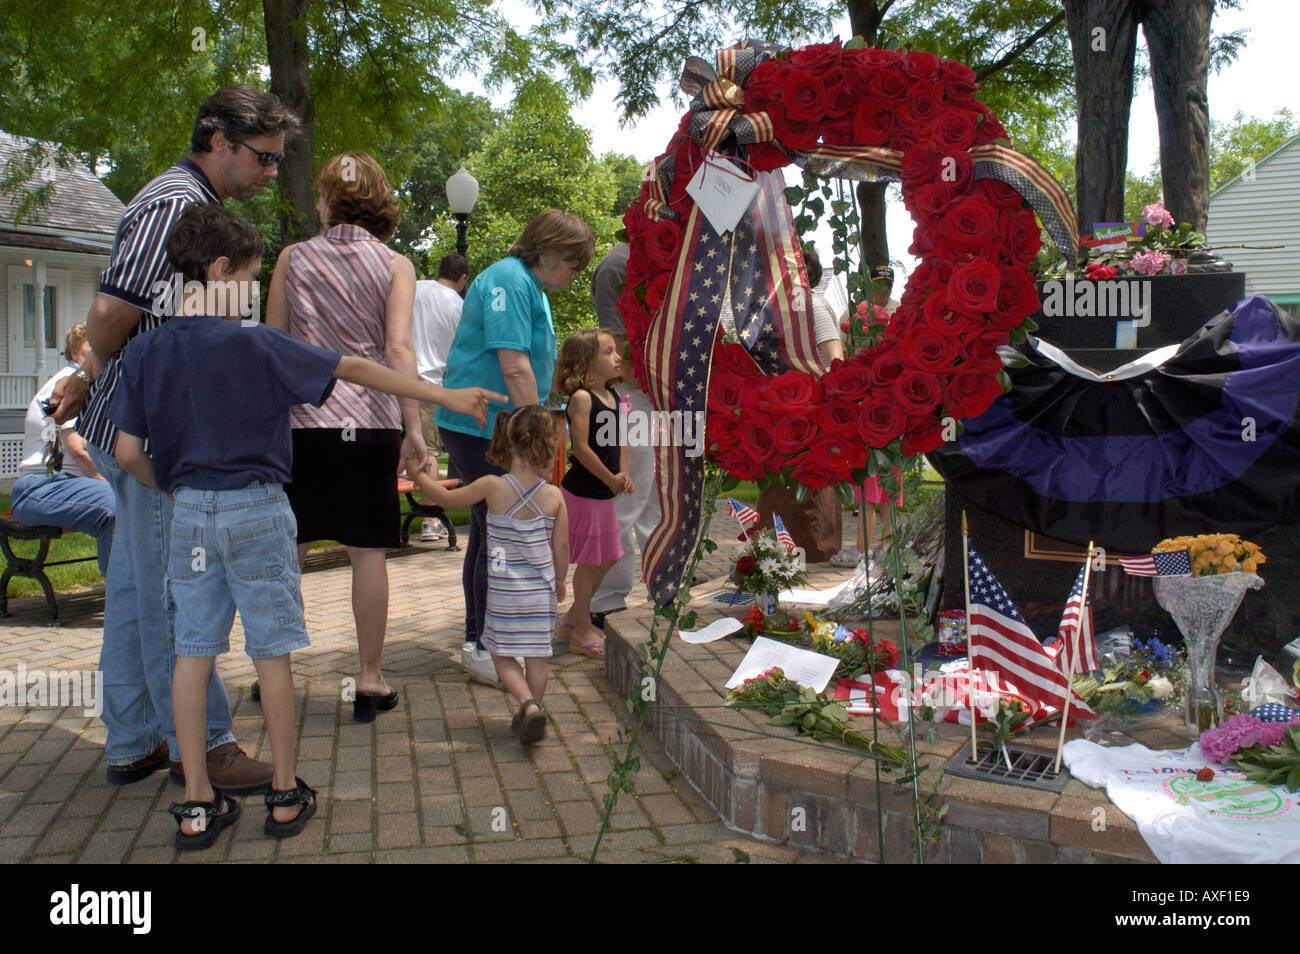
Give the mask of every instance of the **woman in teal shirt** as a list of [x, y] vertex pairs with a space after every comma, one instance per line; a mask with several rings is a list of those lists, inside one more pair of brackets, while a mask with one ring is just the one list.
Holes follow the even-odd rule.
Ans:
[[[438, 408], [434, 417], [441, 438], [459, 478], [467, 484], [486, 474], [503, 473], [485, 459], [497, 412], [545, 402], [548, 397], [556, 353], [556, 338], [546, 290], [564, 290], [594, 257], [594, 240], [590, 228], [578, 217], [552, 207], [534, 218], [502, 259], [480, 273], [467, 290], [461, 318], [448, 358], [444, 387], [476, 386], [509, 394], [509, 405], [490, 404], [486, 426], [480, 427], [474, 419]], [[474, 504], [463, 574], [466, 622], [462, 662], [473, 678], [496, 685], [495, 671], [489, 654], [478, 646], [484, 625], [487, 588], [486, 504]]]

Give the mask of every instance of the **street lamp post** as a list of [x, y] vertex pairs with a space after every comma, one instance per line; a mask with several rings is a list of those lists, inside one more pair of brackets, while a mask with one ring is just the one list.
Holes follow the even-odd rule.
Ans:
[[464, 256], [468, 250], [467, 231], [467, 222], [478, 197], [478, 181], [462, 167], [446, 181], [446, 193], [450, 209], [457, 223], [457, 232], [456, 249], [458, 254]]

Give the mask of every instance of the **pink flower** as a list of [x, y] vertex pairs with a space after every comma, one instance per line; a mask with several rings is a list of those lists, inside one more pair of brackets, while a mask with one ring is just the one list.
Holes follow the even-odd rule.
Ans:
[[1232, 716], [1224, 720], [1217, 728], [1209, 729], [1200, 736], [1201, 751], [1212, 761], [1226, 765], [1232, 756], [1240, 750], [1249, 748], [1257, 744], [1266, 747], [1279, 744], [1290, 724], [1300, 724], [1300, 719], [1290, 723], [1273, 722], [1265, 723], [1248, 715], [1241, 714]]
[[1171, 272], [1175, 275], [1181, 275], [1186, 273], [1188, 268], [1186, 260], [1182, 259], [1175, 259], [1171, 265]]
[[1161, 203], [1157, 202], [1144, 207], [1141, 214], [1142, 219], [1151, 227], [1157, 227], [1168, 228], [1174, 226], [1174, 219]]
[[1164, 272], [1171, 262], [1170, 257], [1153, 250], [1134, 255], [1131, 261], [1132, 268], [1138, 273], [1144, 275], [1156, 275]]

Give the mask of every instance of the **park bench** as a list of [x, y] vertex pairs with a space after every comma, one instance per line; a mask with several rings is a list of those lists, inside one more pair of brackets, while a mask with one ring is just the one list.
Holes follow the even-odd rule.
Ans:
[[[404, 515], [400, 533], [400, 544], [403, 548], [409, 545], [409, 533], [411, 524], [416, 520], [433, 519], [442, 523], [447, 533], [447, 550], [456, 552], [460, 549], [457, 542], [456, 530], [442, 507], [436, 504], [416, 501], [415, 494], [420, 490], [414, 482], [404, 477], [397, 477], [397, 491], [405, 495], [410, 508], [409, 512]], [[458, 479], [443, 479], [438, 482], [445, 488], [452, 489], [461, 485]]]
[[[0, 579], [0, 618], [9, 618], [7, 585], [12, 577], [24, 577], [36, 580], [43, 588], [47, 609], [47, 625], [58, 625], [58, 609], [53, 586], [45, 572], [45, 568], [96, 560], [94, 556], [46, 563], [46, 559], [51, 543], [65, 532], [62, 528], [44, 525], [30, 526], [15, 522], [9, 512], [0, 517], [0, 549], [6, 564]], [[31, 557], [23, 557], [14, 553], [10, 543], [15, 540], [39, 541], [37, 553]]]

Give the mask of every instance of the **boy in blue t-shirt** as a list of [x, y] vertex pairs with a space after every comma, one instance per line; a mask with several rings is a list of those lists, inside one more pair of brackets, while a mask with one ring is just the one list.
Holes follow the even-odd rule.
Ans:
[[164, 248], [173, 267], [188, 280], [178, 316], [130, 342], [110, 411], [119, 432], [114, 453], [122, 468], [144, 484], [172, 495], [175, 502], [164, 594], [175, 611], [175, 666], [172, 689], [175, 724], [185, 775], [186, 801], [168, 809], [178, 822], [177, 848], [205, 848], [239, 816], [239, 804], [210, 785], [206, 769], [206, 690], [216, 655], [226, 651], [236, 608], [244, 625], [246, 650], [257, 670], [274, 767], [264, 833], [278, 838], [298, 834], [315, 811], [315, 792], [294, 774], [293, 688], [289, 652], [308, 646], [295, 545], [296, 522], [281, 486], [291, 475], [290, 407], [301, 403], [322, 404], [338, 377], [389, 393], [442, 405], [485, 421], [488, 400], [504, 397], [480, 388], [447, 390], [358, 357], [341, 355], [294, 339], [279, 329], [236, 321], [245, 312], [261, 266], [263, 240], [250, 224], [218, 204], [196, 204], [185, 210], [169, 234]]

